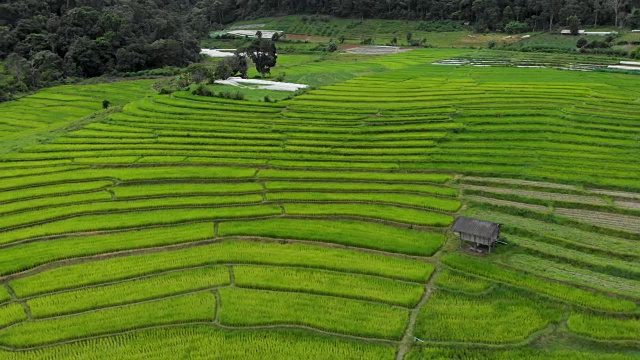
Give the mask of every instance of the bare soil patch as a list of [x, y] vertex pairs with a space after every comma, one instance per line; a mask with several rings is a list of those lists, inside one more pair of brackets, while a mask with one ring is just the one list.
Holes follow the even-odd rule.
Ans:
[[350, 49], [356, 48], [361, 46], [362, 45], [350, 44], [340, 44], [342, 45], [338, 45], [338, 50], [344, 51]]

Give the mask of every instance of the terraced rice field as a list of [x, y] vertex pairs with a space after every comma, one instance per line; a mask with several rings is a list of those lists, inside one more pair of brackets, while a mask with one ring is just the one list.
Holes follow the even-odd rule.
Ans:
[[[419, 50], [346, 65], [376, 73], [324, 86], [287, 101], [270, 103], [198, 97], [185, 92], [125, 99], [123, 109], [95, 114], [69, 112], [58, 131], [33, 126], [47, 138], [11, 133], [18, 140], [0, 158], [0, 359], [224, 358], [323, 359], [535, 358], [618, 359], [638, 357], [639, 271], [638, 195], [640, 188], [638, 80], [632, 76], [597, 73], [581, 74], [542, 69], [451, 68], [428, 64], [449, 54], [441, 51]], [[449, 227], [460, 213], [503, 223], [505, 245], [489, 256], [472, 256], [461, 250]], [[341, 61], [300, 65], [299, 73], [339, 73]], [[24, 113], [18, 102], [0, 106], [13, 119]], [[51, 97], [52, 89], [32, 97]], [[129, 89], [130, 83], [107, 85]]]
[[101, 109], [103, 100], [108, 100], [112, 106], [122, 105], [130, 101], [153, 93], [151, 87], [155, 81], [150, 80], [132, 81], [107, 84], [87, 85], [75, 85], [61, 86], [43, 90], [37, 93], [3, 105], [3, 113], [0, 119], [0, 139], [7, 138], [23, 137], [26, 133], [45, 128], [52, 131], [64, 125], [68, 125], [70, 121], [81, 119]]

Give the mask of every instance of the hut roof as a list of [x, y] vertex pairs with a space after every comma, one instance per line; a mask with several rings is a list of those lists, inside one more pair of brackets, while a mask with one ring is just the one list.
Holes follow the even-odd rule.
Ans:
[[459, 232], [478, 236], [486, 238], [490, 238], [497, 234], [500, 225], [496, 223], [488, 222], [461, 216], [457, 218], [452, 227], [455, 232]]

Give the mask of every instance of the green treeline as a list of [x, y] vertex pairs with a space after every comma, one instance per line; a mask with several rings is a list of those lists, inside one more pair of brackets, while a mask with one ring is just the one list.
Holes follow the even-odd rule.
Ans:
[[0, 61], [4, 61], [4, 71], [12, 81], [0, 85], [7, 92], [18, 92], [49, 85], [66, 78], [81, 77], [92, 77], [119, 72], [132, 72], [168, 66], [182, 67], [199, 60], [200, 49], [198, 39], [206, 35], [212, 24], [200, 17], [194, 2], [118, 0], [0, 0]]
[[188, 0], [180, 1], [156, 0], [1, 0], [0, 5], [0, 62], [0, 71], [7, 74], [11, 81], [0, 81], [0, 102], [4, 93], [19, 92], [48, 85], [66, 78], [100, 76], [106, 74], [134, 72], [170, 66], [182, 67], [199, 60], [199, 39], [211, 31], [238, 20], [288, 14], [315, 14], [303, 17], [303, 21], [329, 21], [328, 15], [343, 17], [423, 20], [416, 29], [426, 31], [448, 31], [462, 29], [465, 22], [477, 31], [497, 31], [516, 32], [551, 29], [557, 26], [610, 25], [640, 27], [640, 0], [433, 0]]

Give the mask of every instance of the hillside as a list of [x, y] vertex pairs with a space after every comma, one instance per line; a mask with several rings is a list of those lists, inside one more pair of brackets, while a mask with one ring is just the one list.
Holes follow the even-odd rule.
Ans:
[[[417, 49], [396, 55], [280, 55], [287, 80], [317, 85], [303, 94], [275, 102], [197, 96], [183, 90], [162, 96], [151, 90], [152, 79], [92, 85], [55, 87], [1, 106], [0, 155], [0, 359], [226, 358], [249, 359], [418, 359], [447, 358], [536, 359], [630, 359], [640, 357], [639, 303], [640, 179], [639, 77], [629, 74], [505, 66], [445, 66], [432, 63], [452, 59], [519, 59], [519, 53], [449, 49]], [[463, 249], [449, 227], [459, 214], [502, 223], [502, 242], [489, 255]], [[536, 62], [572, 62], [571, 56], [540, 55]], [[100, 110], [104, 98], [114, 103], [109, 110]]]

